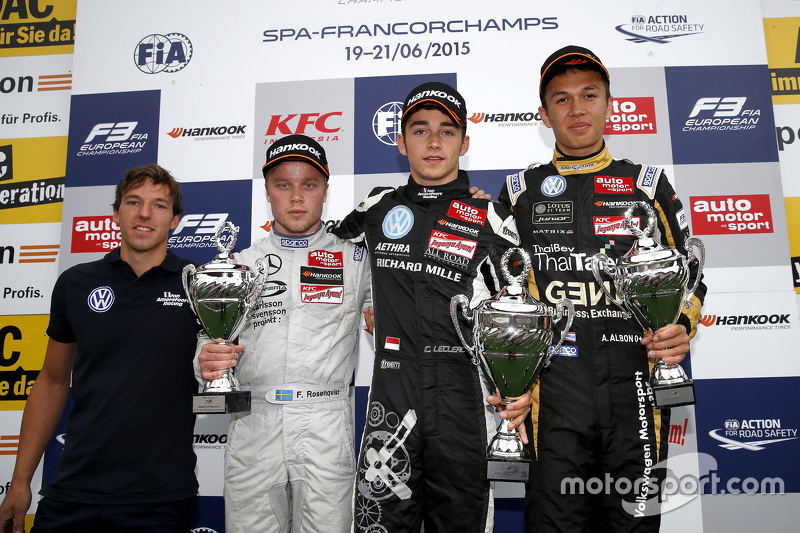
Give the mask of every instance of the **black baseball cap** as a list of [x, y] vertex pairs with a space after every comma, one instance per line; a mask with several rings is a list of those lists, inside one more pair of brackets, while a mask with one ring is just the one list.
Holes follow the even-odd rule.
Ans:
[[308, 136], [300, 134], [294, 134], [279, 139], [269, 146], [266, 152], [266, 161], [262, 168], [262, 173], [265, 177], [267, 171], [271, 168], [283, 162], [287, 161], [296, 160], [308, 163], [321, 171], [327, 180], [330, 176], [327, 159], [324, 148], [317, 142]]
[[562, 48], [553, 53], [546, 59], [541, 68], [541, 76], [539, 92], [542, 94], [552, 79], [558, 75], [571, 68], [584, 69], [590, 69], [599, 72], [605, 81], [609, 81], [609, 74], [599, 58], [589, 49], [574, 45], [570, 45]]
[[438, 82], [427, 82], [413, 89], [406, 98], [403, 105], [402, 116], [401, 121], [405, 121], [406, 117], [418, 106], [423, 105], [433, 105], [441, 107], [445, 112], [451, 116], [458, 126], [465, 127], [467, 114], [465, 100], [457, 91], [446, 83]]

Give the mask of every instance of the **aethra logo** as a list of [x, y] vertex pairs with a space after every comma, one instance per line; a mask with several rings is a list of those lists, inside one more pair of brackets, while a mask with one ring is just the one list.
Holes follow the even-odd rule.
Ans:
[[559, 175], [554, 175], [546, 178], [541, 185], [541, 190], [544, 195], [550, 197], [554, 197], [563, 193], [566, 188], [566, 182], [565, 178]]
[[410, 209], [404, 206], [395, 206], [385, 217], [382, 225], [382, 229], [385, 236], [392, 239], [397, 239], [403, 237], [410, 231], [413, 226], [414, 218], [413, 214]]
[[114, 294], [111, 288], [107, 286], [95, 288], [87, 298], [87, 302], [91, 310], [100, 313], [108, 311], [112, 306], [114, 302]]
[[134, 53], [134, 62], [138, 69], [144, 73], [151, 74], [162, 72], [172, 73], [183, 69], [188, 63], [192, 56], [192, 45], [188, 37], [179, 33], [170, 33], [165, 35], [155, 34], [148, 35], [137, 44]]

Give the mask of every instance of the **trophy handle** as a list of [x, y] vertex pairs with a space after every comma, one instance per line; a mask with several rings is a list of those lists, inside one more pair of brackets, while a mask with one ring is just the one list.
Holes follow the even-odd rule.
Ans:
[[[639, 238], [650, 238], [654, 232], [656, 224], [656, 216], [655, 212], [651, 206], [645, 202], [641, 201], [636, 201], [625, 211], [625, 222], [627, 229]], [[635, 227], [632, 222], [632, 217], [637, 207], [642, 209], [647, 214], [647, 224], [644, 230]]]
[[557, 302], [556, 309], [556, 316], [552, 322], [557, 323], [566, 315], [567, 320], [562, 331], [560, 339], [555, 347], [551, 346], [548, 352], [546, 361], [544, 363], [544, 369], [549, 365], [552, 358], [559, 352], [564, 341], [571, 328], [573, 322], [575, 311], [573, 302], [567, 298], [563, 298]]
[[[219, 253], [220, 258], [228, 257], [233, 249], [238, 237], [238, 230], [231, 220], [230, 222], [229, 220], [219, 225], [215, 233], [214, 240], [216, 246]], [[223, 245], [221, 239], [222, 234], [227, 227], [232, 235], [228, 245]]]
[[600, 265], [613, 278], [616, 272], [616, 267], [612, 259], [606, 255], [601, 253], [597, 253], [592, 257], [591, 264], [591, 269], [597, 283], [608, 299], [623, 310], [625, 310], [622, 299], [616, 300], [607, 288], [600, 274]]
[[[703, 270], [705, 258], [705, 248], [703, 243], [699, 238], [691, 237], [685, 241], [684, 245], [687, 250], [688, 258], [687, 264], [694, 258], [697, 258], [699, 263], [695, 281], [691, 288], [689, 289], [687, 294], [690, 295], [694, 293], [700, 282]], [[699, 253], [695, 254], [692, 252], [693, 247], [697, 249]]]
[[265, 265], [264, 258], [259, 258], [255, 263], [255, 270], [257, 274], [256, 278], [253, 284], [253, 287], [247, 296], [248, 306], [248, 310], [253, 307], [263, 291], [265, 285], [268, 280], [268, 267]]
[[477, 365], [478, 361], [475, 352], [475, 346], [470, 346], [466, 341], [462, 333], [460, 322], [458, 316], [458, 309], [461, 305], [461, 313], [467, 322], [471, 323], [473, 319], [468, 313], [469, 307], [469, 300], [462, 294], [452, 297], [450, 304], [450, 312], [451, 318], [460, 341], [471, 357], [473, 363]]
[[193, 301], [190, 289], [190, 279], [195, 275], [196, 271], [196, 267], [192, 264], [187, 264], [183, 269], [181, 275], [181, 279], [184, 290], [188, 300], [189, 306], [193, 313], [197, 316], [197, 311], [196, 311], [192, 302]]

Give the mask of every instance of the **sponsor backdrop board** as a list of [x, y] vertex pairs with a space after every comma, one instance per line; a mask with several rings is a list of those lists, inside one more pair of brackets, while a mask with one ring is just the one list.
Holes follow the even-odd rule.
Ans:
[[[800, 473], [782, 458], [796, 455], [798, 418], [782, 406], [797, 398], [800, 278], [800, 182], [792, 170], [800, 156], [800, 21], [793, 1], [678, 2], [656, 9], [628, 0], [601, 7], [584, 0], [561, 6], [513, 0], [492, 4], [459, 1], [315, 0], [301, 5], [245, 0], [232, 7], [209, 0], [116, 2], [113, 22], [101, 0], [45, 2], [23, 0], [0, 3], [0, 355], [5, 377], [0, 382], [1, 411], [0, 434], [17, 438], [20, 411], [43, 358], [50, 290], [58, 273], [77, 263], [97, 259], [120, 243], [111, 215], [113, 186], [130, 166], [158, 161], [185, 184], [184, 216], [169, 241], [176, 253], [201, 263], [215, 255], [211, 238], [218, 224], [230, 220], [240, 228], [238, 250], [269, 232], [271, 219], [260, 170], [267, 147], [283, 134], [306, 133], [326, 146], [332, 173], [324, 220], [344, 217], [374, 186], [404, 184], [408, 165], [396, 148], [401, 100], [416, 83], [435, 79], [454, 84], [467, 99], [471, 147], [461, 163], [476, 184], [496, 197], [505, 175], [551, 157], [554, 137], [541, 121], [537, 91], [540, 63], [557, 47], [575, 43], [591, 47], [610, 69], [615, 100], [605, 132], [611, 155], [665, 168], [682, 201], [693, 232], [706, 243], [708, 299], [687, 368], [696, 381], [698, 405], [673, 410], [668, 467], [683, 487], [666, 498], [663, 531], [749, 531], [748, 524], [786, 524], [794, 508]], [[202, 498], [196, 530], [223, 532], [222, 465], [227, 439], [227, 416], [200, 416], [194, 436]], [[496, 530], [523, 531], [520, 485], [497, 484]], [[363, 333], [354, 389], [357, 444], [365, 421], [373, 339]], [[52, 479], [63, 436], [48, 447], [42, 479]], [[767, 492], [776, 476], [786, 496], [735, 494], [739, 492]], [[0, 463], [0, 490], [10, 478], [13, 460]]]

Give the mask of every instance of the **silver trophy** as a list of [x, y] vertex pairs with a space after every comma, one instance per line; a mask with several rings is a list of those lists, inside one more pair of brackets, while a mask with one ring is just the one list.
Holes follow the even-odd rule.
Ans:
[[[688, 257], [684, 257], [678, 250], [661, 245], [652, 238], [656, 222], [656, 214], [649, 204], [640, 201], [633, 204], [625, 213], [625, 224], [638, 238], [629, 251], [615, 262], [605, 254], [599, 253], [594, 255], [591, 266], [595, 279], [612, 303], [631, 313], [643, 329], [655, 331], [662, 327], [676, 322], [684, 306], [690, 307], [692, 303], [688, 299], [700, 283], [705, 257], [705, 249], [702, 240], [692, 237], [685, 241]], [[688, 378], [680, 365], [664, 363], [659, 357], [655, 362], [650, 378], [650, 382], [654, 395], [654, 407], [661, 408], [695, 404], [693, 381]], [[637, 207], [645, 211], [647, 216], [647, 226], [643, 231], [633, 225], [632, 216]], [[619, 295], [619, 301], [613, 297], [601, 278], [601, 267], [611, 277]], [[689, 264], [694, 258], [698, 258], [699, 267], [692, 288], [688, 288], [690, 275]], [[692, 248], [699, 250], [697, 254], [693, 254]]]
[[[266, 280], [265, 270], [257, 263], [256, 269], [234, 262], [230, 254], [236, 242], [238, 231], [231, 221], [219, 225], [214, 238], [219, 254], [210, 262], [195, 268], [193, 264], [185, 266], [182, 275], [183, 285], [191, 306], [212, 341], [222, 345], [230, 345], [240, 332], [259, 296]], [[220, 378], [207, 382], [202, 393], [195, 394], [193, 400], [193, 413], [227, 413], [249, 411], [251, 402], [250, 391], [239, 391], [239, 383], [229, 367]], [[221, 235], [227, 227], [231, 233], [231, 238], [227, 246], [222, 246]]]
[[[529, 294], [526, 285], [531, 263], [529, 255], [522, 248], [512, 248], [503, 255], [501, 262], [502, 273], [509, 284], [493, 297], [482, 301], [469, 313], [470, 302], [465, 295], [456, 295], [451, 299], [450, 314], [460, 341], [470, 354], [474, 363], [480, 367], [492, 389], [500, 390], [502, 406], [512, 404], [512, 399], [528, 392], [541, 371], [548, 365], [553, 355], [559, 352], [574, 319], [574, 306], [570, 300], [563, 298], [557, 303], [555, 318], [547, 307]], [[488, 447], [488, 479], [504, 481], [528, 481], [530, 454], [519, 437], [517, 428], [508, 429], [509, 419], [503, 419]], [[508, 267], [509, 259], [515, 252], [523, 258], [523, 270], [516, 278], [510, 274]], [[458, 314], [459, 307], [466, 322], [472, 324], [472, 345], [468, 344], [463, 335]], [[552, 346], [553, 334], [552, 325], [559, 322], [566, 315], [567, 320], [557, 346]]]

